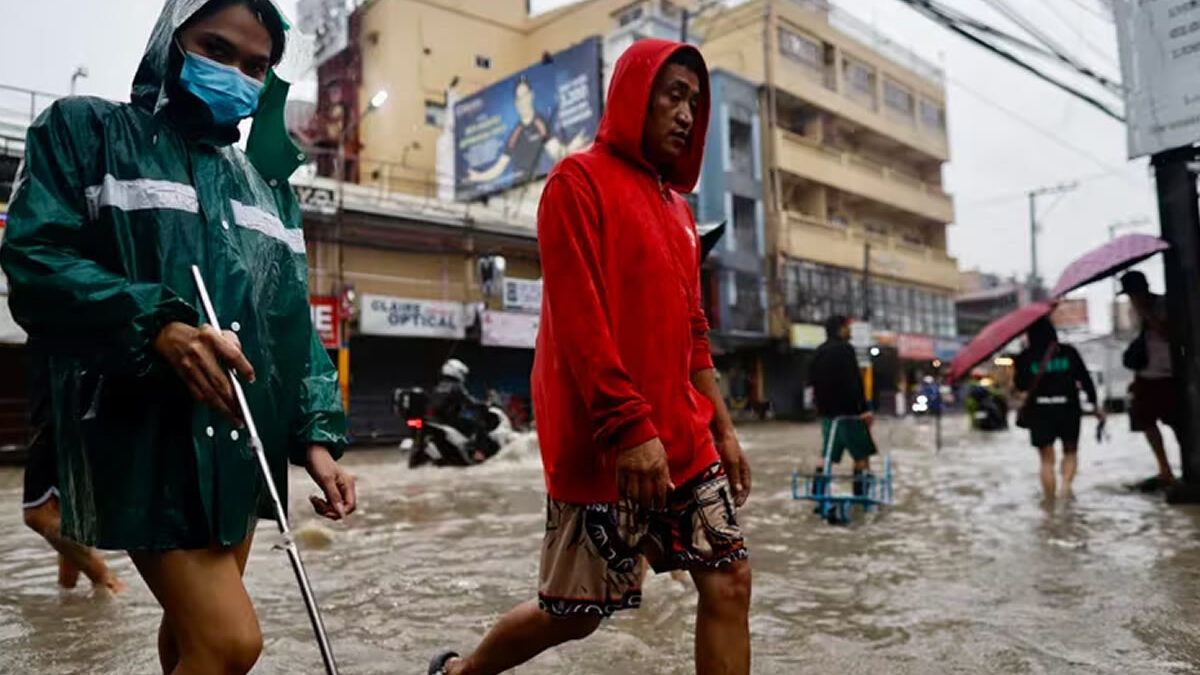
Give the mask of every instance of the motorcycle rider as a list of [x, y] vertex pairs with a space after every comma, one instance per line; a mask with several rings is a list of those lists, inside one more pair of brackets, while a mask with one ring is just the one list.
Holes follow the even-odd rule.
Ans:
[[466, 381], [470, 371], [468, 366], [460, 360], [452, 358], [446, 361], [441, 368], [441, 375], [431, 397], [431, 410], [435, 421], [453, 427], [469, 438], [474, 449], [472, 457], [475, 462], [483, 462], [493, 453], [484, 450], [491, 446], [487, 438], [487, 431], [481, 415], [475, 412], [485, 407], [483, 403], [472, 396], [466, 388]]

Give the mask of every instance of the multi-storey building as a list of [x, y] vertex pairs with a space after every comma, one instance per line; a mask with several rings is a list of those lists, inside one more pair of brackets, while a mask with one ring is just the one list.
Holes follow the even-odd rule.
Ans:
[[[529, 316], [500, 316], [497, 301], [482, 296], [476, 264], [481, 256], [504, 255], [508, 276], [531, 281], [540, 277], [535, 238], [535, 208], [541, 185], [537, 175], [508, 189], [457, 202], [454, 121], [457, 102], [593, 37], [600, 43], [599, 87], [606, 88], [613, 64], [625, 47], [641, 37], [686, 37], [700, 46], [710, 64], [713, 112], [701, 184], [689, 198], [701, 222], [727, 221], [727, 236], [704, 267], [703, 280], [717, 361], [735, 404], [769, 403], [783, 414], [799, 413], [807, 352], [813, 347], [814, 325], [837, 313], [871, 321], [878, 354], [874, 379], [883, 394], [953, 347], [957, 264], [946, 252], [945, 226], [953, 219], [952, 203], [941, 187], [941, 166], [949, 157], [942, 71], [821, 0], [758, 0], [737, 4], [660, 0], [585, 0], [534, 18], [522, 0], [376, 0], [362, 4], [349, 21], [347, 48], [322, 65], [315, 142], [326, 149], [319, 177], [304, 184], [327, 191], [323, 201], [308, 212], [314, 293], [337, 296], [352, 286], [357, 297], [432, 303], [439, 313], [464, 305], [467, 316], [484, 302], [505, 325], [529, 327]], [[483, 385], [521, 392], [531, 358], [529, 331], [503, 348], [465, 331], [373, 330], [364, 316], [374, 304], [358, 303], [358, 329], [351, 331], [353, 389], [367, 406], [382, 405], [386, 388], [428, 380], [443, 355], [465, 355], [481, 368]], [[390, 93], [384, 107], [369, 113], [368, 101], [380, 90]], [[339, 172], [350, 186], [335, 187]]]
[[949, 157], [943, 71], [824, 0], [757, 0], [717, 9], [696, 21], [704, 52], [713, 70], [731, 72], [758, 90], [761, 111], [750, 128], [723, 112], [715, 119], [732, 152], [748, 138], [761, 141], [765, 258], [769, 268], [769, 336], [778, 343], [791, 335], [796, 352], [766, 349], [757, 368], [759, 393], [783, 413], [795, 413], [802, 399], [805, 353], [823, 338], [817, 325], [835, 313], [870, 322], [873, 331], [876, 392], [883, 397], [955, 350], [954, 296], [958, 280], [957, 263], [946, 251], [946, 227], [953, 219], [952, 201], [942, 188], [941, 169]]

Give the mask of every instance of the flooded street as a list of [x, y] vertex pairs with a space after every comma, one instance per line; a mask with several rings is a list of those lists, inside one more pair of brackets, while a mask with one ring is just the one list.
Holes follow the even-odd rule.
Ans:
[[[791, 498], [790, 473], [800, 462], [810, 466], [817, 455], [817, 427], [777, 424], [744, 427], [741, 433], [755, 472], [754, 494], [742, 515], [756, 576], [751, 620], [756, 674], [906, 673], [1200, 673], [1200, 510], [1165, 507], [1159, 499], [1130, 494], [1120, 484], [1152, 474], [1153, 462], [1143, 440], [1128, 433], [1127, 419], [1117, 417], [1109, 443], [1095, 445], [1092, 420], [1086, 421], [1076, 498], [1045, 509], [1039, 503], [1035, 456], [1022, 429], [990, 436], [966, 434], [959, 418], [947, 421], [947, 447], [935, 455], [931, 425], [919, 421], [880, 422], [875, 435], [880, 445], [893, 451], [896, 507], [843, 528], [817, 521], [809, 504]], [[408, 471], [395, 451], [355, 451], [345, 460], [358, 476], [362, 511], [347, 525], [318, 530], [303, 503], [310, 488], [300, 471], [292, 474], [294, 527], [305, 532], [305, 555], [342, 668], [347, 673], [424, 673], [429, 656], [440, 648], [470, 648], [501, 611], [534, 595], [543, 519], [543, 488], [536, 448], [526, 442], [478, 469]], [[52, 550], [19, 523], [21, 472], [0, 470], [0, 673], [157, 673], [154, 638], [160, 611], [125, 557], [109, 556], [132, 590], [118, 598], [93, 598], [90, 590], [58, 591]], [[548, 654], [516, 672], [527, 674], [690, 673], [695, 595], [689, 583], [663, 575], [647, 580], [643, 609], [610, 622], [590, 639]], [[273, 549], [274, 526], [262, 523], [249, 565], [248, 586], [260, 613], [266, 645], [257, 673], [317, 673], [321, 664], [286, 557]]]

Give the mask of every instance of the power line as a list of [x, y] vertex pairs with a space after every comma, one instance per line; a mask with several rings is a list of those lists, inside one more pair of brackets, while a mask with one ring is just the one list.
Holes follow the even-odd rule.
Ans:
[[[1048, 49], [1053, 58], [1097, 82], [1114, 94], [1123, 95], [1124, 91], [1123, 86], [1072, 57], [1064, 46], [1037, 25], [1011, 7], [1003, 0], [982, 0], [986, 3], [1021, 28], [1040, 42]], [[1052, 11], [1054, 7], [1047, 5]]]
[[1081, 0], [1067, 0], [1082, 9], [1084, 11], [1110, 24], [1115, 23], [1115, 20], [1111, 13], [1096, 9], [1086, 4]]
[[[948, 77], [946, 81], [991, 106], [1057, 144], [1089, 160], [1110, 174], [1123, 174], [1126, 168], [1114, 167], [1087, 150], [1064, 140], [1058, 135], [1046, 129], [1002, 104], [981, 93], [960, 81]], [[1122, 177], [1132, 185], [1137, 185], [1124, 176]]]
[[[900, 0], [917, 11], [968, 40], [982, 47], [1039, 78], [1071, 94], [1116, 120], [1124, 122], [1126, 118], [1101, 101], [1077, 88], [1055, 78], [1007, 51], [1002, 49], [965, 29], [956, 21], [930, 0]], [[1103, 77], [1092, 74], [1093, 77]]]

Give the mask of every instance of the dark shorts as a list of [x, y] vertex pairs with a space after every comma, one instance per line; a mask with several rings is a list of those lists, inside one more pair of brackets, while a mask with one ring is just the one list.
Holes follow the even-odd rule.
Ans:
[[24, 472], [24, 490], [22, 504], [22, 509], [32, 509], [41, 506], [52, 498], [59, 498], [56, 449], [53, 442], [53, 436], [49, 423], [45, 421], [41, 421], [33, 430], [28, 449], [28, 455]]
[[677, 569], [716, 569], [748, 557], [728, 481], [719, 463], [715, 464], [671, 493], [666, 510], [638, 519], [626, 504], [575, 504], [548, 499], [546, 527], [540, 569], [539, 606], [553, 616], [582, 615], [611, 616], [615, 611], [640, 607], [642, 580], [648, 566], [659, 573]]
[[1172, 378], [1151, 379], [1135, 378], [1130, 391], [1130, 423], [1132, 432], [1143, 431], [1155, 425], [1160, 421], [1174, 428], [1177, 417], [1177, 403], [1176, 380]]
[[1064, 411], [1032, 416], [1029, 429], [1031, 445], [1038, 448], [1051, 446], [1060, 439], [1064, 446], [1076, 447], [1080, 436], [1081, 414], [1072, 410], [1062, 410]]
[[878, 453], [866, 423], [859, 419], [838, 419], [834, 432], [833, 447], [829, 449], [830, 433], [834, 426], [834, 418], [821, 418], [822, 442], [821, 453], [824, 458], [827, 449], [830, 453], [830, 461], [834, 464], [839, 463], [847, 450], [854, 461], [866, 461], [873, 455]]

